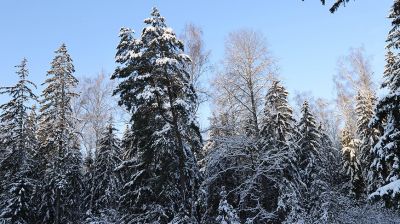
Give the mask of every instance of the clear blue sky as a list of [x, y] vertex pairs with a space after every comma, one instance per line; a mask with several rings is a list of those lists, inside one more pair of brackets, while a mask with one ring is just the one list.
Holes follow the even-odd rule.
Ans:
[[[0, 4], [0, 86], [9, 85], [15, 81], [14, 66], [20, 63], [22, 57], [27, 57], [32, 80], [39, 84], [43, 82], [47, 70], [56, 50], [62, 42], [66, 43], [74, 62], [77, 76], [88, 76], [95, 75], [103, 69], [110, 74], [115, 68], [114, 60], [115, 48], [118, 42], [118, 32], [121, 26], [131, 27], [139, 33], [143, 27], [143, 19], [148, 17], [152, 6], [157, 6], [169, 25], [178, 33], [182, 31], [185, 24], [191, 22], [203, 28], [205, 44], [212, 52], [212, 63], [218, 63], [223, 55], [225, 37], [229, 32], [242, 28], [250, 28], [264, 32], [274, 56], [279, 59], [280, 73], [289, 91], [310, 91], [317, 97], [333, 98], [332, 76], [335, 72], [337, 58], [348, 53], [349, 48], [363, 45], [369, 55], [373, 56], [372, 66], [377, 81], [381, 80], [384, 63], [385, 40], [391, 22], [386, 18], [393, 0], [359, 0], [351, 1], [334, 14], [329, 13], [328, 6], [322, 6], [319, 0], [295, 0], [287, 1], [265, 0], [243, 0], [239, 1], [225, 0], [211, 0], [185, 1], [181, 0], [147, 1], [121, 0], [106, 1], [98, 0], [70, 0], [66, 1], [42, 0], [2, 0]], [[328, 0], [328, 5], [333, 2]]]

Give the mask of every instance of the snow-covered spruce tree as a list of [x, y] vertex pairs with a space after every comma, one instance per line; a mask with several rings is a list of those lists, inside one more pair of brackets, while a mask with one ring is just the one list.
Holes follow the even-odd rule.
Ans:
[[319, 151], [319, 155], [320, 163], [318, 163], [318, 178], [315, 182], [317, 187], [315, 190], [318, 201], [315, 203], [309, 216], [310, 222], [317, 223], [333, 223], [337, 216], [338, 209], [343, 207], [337, 206], [338, 200], [340, 203], [340, 199], [338, 199], [339, 189], [341, 189], [345, 179], [342, 171], [342, 156], [339, 149], [338, 150], [320, 122], [318, 128], [318, 132], [320, 136], [319, 141], [320, 146]]
[[84, 157], [83, 162], [83, 187], [84, 185], [82, 196], [83, 203], [82, 204], [82, 209], [88, 214], [92, 211], [89, 211], [91, 207], [92, 195], [92, 187], [94, 186], [93, 177], [94, 161], [94, 157], [93, 153], [91, 149], [90, 149], [88, 150], [87, 151], [87, 155]]
[[55, 51], [56, 55], [51, 64], [51, 68], [47, 73], [47, 78], [44, 83], [46, 86], [42, 94], [40, 113], [40, 121], [38, 135], [40, 142], [39, 153], [43, 154], [42, 168], [46, 169], [42, 171], [43, 179], [41, 188], [38, 194], [42, 194], [40, 206], [40, 215], [43, 223], [76, 223], [80, 221], [81, 215], [80, 207], [81, 203], [82, 184], [81, 169], [82, 160], [77, 135], [75, 132], [75, 121], [72, 113], [71, 100], [78, 95], [72, 90], [76, 87], [78, 80], [73, 76], [74, 68], [71, 58], [67, 51], [65, 44], [62, 44], [59, 49]]
[[335, 147], [335, 145], [327, 133], [325, 129], [321, 123], [320, 123], [318, 127], [318, 132], [320, 135], [320, 156], [323, 173], [321, 173], [323, 179], [328, 183], [330, 190], [334, 189], [338, 186], [342, 184], [342, 177], [341, 173], [342, 161], [342, 157], [341, 153], [339, 149]]
[[220, 193], [220, 197], [221, 197], [218, 209], [218, 215], [216, 219], [216, 222], [222, 224], [240, 224], [240, 221], [236, 211], [232, 206], [228, 203], [226, 198], [227, 194], [224, 188], [223, 187]]
[[121, 141], [121, 154], [122, 152], [121, 158], [131, 158], [135, 157], [136, 153], [136, 148], [134, 144], [134, 136], [131, 127], [128, 126], [130, 125], [126, 125]]
[[35, 150], [32, 156], [32, 160], [31, 177], [35, 184], [35, 188], [32, 194], [32, 202], [35, 206], [33, 211], [35, 212], [36, 216], [31, 218], [31, 223], [37, 222], [41, 222], [40, 211], [39, 213], [40, 206], [42, 199], [42, 191], [41, 187], [43, 183], [44, 172], [46, 165], [46, 161], [44, 156], [39, 149], [40, 143], [38, 137], [38, 132], [39, 126], [38, 122], [39, 116], [38, 118], [37, 112], [36, 105], [33, 105], [31, 112], [28, 117], [27, 126], [26, 126], [29, 131], [30, 139], [32, 146]]
[[376, 174], [372, 176], [378, 179], [370, 182], [377, 183], [376, 191], [369, 196], [374, 200], [383, 199], [387, 207], [394, 207], [399, 208], [400, 204], [400, 193], [399, 189], [400, 183], [399, 177], [400, 177], [400, 115], [400, 61], [399, 57], [400, 39], [400, 0], [395, 0], [390, 12], [389, 17], [392, 21], [392, 28], [389, 32], [386, 42], [388, 52], [386, 56], [386, 64], [384, 72], [384, 80], [382, 87], [388, 89], [388, 94], [377, 102], [374, 118], [371, 122], [371, 127], [383, 127], [380, 137], [373, 149], [374, 159], [370, 168]]
[[296, 152], [298, 147], [294, 140], [295, 134], [293, 111], [288, 102], [288, 91], [283, 87], [279, 81], [274, 81], [268, 91], [266, 95], [264, 111], [264, 115], [261, 124], [261, 137], [260, 142], [263, 153], [261, 160], [263, 165], [265, 160], [269, 158], [275, 158], [278, 163], [273, 174], [275, 183], [271, 189], [267, 198], [276, 198], [277, 202], [275, 212], [278, 217], [275, 221], [283, 221], [294, 222], [300, 218], [302, 211], [299, 193], [299, 178], [297, 165]]
[[134, 133], [133, 129], [128, 125], [126, 125], [126, 126], [121, 139], [120, 149], [121, 153], [120, 157], [121, 161], [123, 164], [122, 165], [117, 167], [118, 168], [116, 173], [117, 177], [118, 178], [120, 183], [126, 183], [129, 178], [130, 180], [131, 171], [128, 167], [133, 164], [136, 159], [137, 148], [135, 144], [137, 143]]
[[35, 84], [27, 79], [29, 72], [27, 66], [27, 60], [23, 59], [20, 65], [16, 66], [19, 80], [15, 86], [9, 87], [0, 87], [1, 94], [5, 94], [10, 97], [10, 101], [4, 104], [0, 105], [1, 115], [0, 113], [1, 131], [4, 141], [4, 145], [6, 152], [0, 163], [0, 176], [1, 180], [0, 193], [0, 221], [15, 223], [28, 223], [35, 218], [34, 208], [35, 206], [32, 202], [32, 193], [35, 186], [34, 182], [31, 178], [32, 160], [32, 156], [35, 150], [31, 130], [27, 127], [29, 118], [28, 112], [33, 108], [28, 104], [37, 99], [31, 88], [36, 88]]
[[302, 113], [299, 121], [297, 125], [298, 145], [298, 150], [297, 154], [298, 160], [298, 168], [302, 184], [301, 187], [303, 205], [307, 213], [310, 214], [310, 220], [319, 219], [321, 214], [318, 214], [321, 208], [322, 193], [326, 191], [327, 185], [324, 179], [324, 172], [321, 157], [321, 141], [320, 134], [317, 127], [314, 116], [311, 112], [308, 102], [306, 100], [303, 104], [301, 111]]
[[111, 123], [102, 135], [99, 141], [99, 145], [96, 151], [96, 156], [93, 168], [93, 184], [91, 192], [91, 208], [92, 212], [96, 214], [102, 211], [102, 210], [115, 209], [117, 208], [119, 184], [116, 174], [115, 175], [114, 170], [121, 162], [121, 153], [119, 143], [119, 141], [115, 135], [115, 130]]
[[298, 146], [295, 141], [296, 131], [294, 127], [294, 119], [292, 113], [292, 109], [288, 103], [288, 93], [285, 88], [281, 85], [279, 81], [274, 81], [267, 93], [264, 110], [264, 116], [261, 122], [261, 127], [260, 138], [258, 146], [261, 151], [260, 160], [260, 170], [268, 170], [273, 167], [270, 179], [274, 182], [268, 188], [268, 192], [263, 191], [265, 199], [274, 202], [269, 205], [274, 204], [274, 209], [272, 221], [277, 222], [287, 221], [288, 222], [295, 222], [300, 220], [302, 215], [302, 209], [299, 196], [300, 190], [299, 186], [301, 182], [300, 177], [298, 172], [296, 151], [298, 150]]
[[378, 128], [371, 128], [368, 126], [374, 114], [374, 110], [376, 102], [376, 98], [374, 93], [368, 91], [366, 92], [361, 90], [357, 93], [356, 100], [357, 129], [357, 135], [360, 140], [360, 143], [358, 153], [358, 159], [360, 162], [362, 172], [362, 176], [367, 188], [365, 189], [367, 193], [371, 193], [372, 189], [368, 189], [371, 184], [367, 184], [370, 175], [372, 175], [370, 168], [373, 158], [371, 151], [377, 141], [379, 133]]
[[140, 39], [132, 39], [129, 29], [122, 29], [120, 34], [121, 40], [117, 50], [116, 61], [120, 65], [115, 71], [111, 78], [121, 80], [114, 93], [120, 96], [119, 104], [125, 106], [131, 113], [131, 123], [136, 153], [134, 157], [126, 159], [117, 170], [128, 170], [129, 176], [124, 185], [120, 199], [120, 209], [124, 214], [122, 222], [129, 223], [151, 223], [155, 222], [164, 223], [196, 223], [196, 202], [199, 179], [199, 172], [193, 151], [201, 149], [201, 137], [195, 117], [195, 111], [197, 96], [189, 80], [189, 75], [185, 67], [189, 59], [188, 55], [182, 54], [183, 44], [176, 36], [172, 29], [166, 26], [164, 17], [161, 17], [157, 9], [153, 8], [150, 18], [144, 20], [147, 26], [143, 30]]
[[294, 120], [293, 115], [293, 111], [290, 107], [288, 103], [288, 93], [285, 88], [281, 85], [279, 81], [274, 81], [271, 86], [266, 95], [264, 110], [264, 117], [261, 123], [261, 132], [262, 138], [266, 141], [268, 141], [263, 144], [268, 144], [268, 142], [276, 142], [280, 144], [285, 144], [292, 136]]
[[320, 136], [316, 125], [314, 116], [312, 115], [307, 101], [305, 101], [301, 109], [302, 115], [298, 124], [298, 130], [299, 138], [298, 142], [299, 146], [298, 159], [299, 167], [302, 179], [302, 181], [306, 184], [308, 188], [312, 185], [312, 183], [317, 177], [318, 166], [320, 162], [320, 157], [319, 153], [320, 147]]
[[359, 150], [361, 142], [353, 136], [347, 127], [345, 126], [341, 133], [341, 139], [343, 162], [343, 170], [348, 179], [346, 184], [344, 185], [356, 199], [359, 199], [362, 195], [364, 191], [364, 185], [365, 187], [364, 180], [362, 174], [362, 170], [361, 165], [359, 159]]
[[28, 116], [26, 124], [27, 138], [27, 142], [29, 146], [30, 149], [34, 149], [32, 152], [33, 157], [37, 152], [38, 142], [37, 136], [38, 126], [38, 119], [36, 105], [34, 104], [31, 108], [30, 112]]

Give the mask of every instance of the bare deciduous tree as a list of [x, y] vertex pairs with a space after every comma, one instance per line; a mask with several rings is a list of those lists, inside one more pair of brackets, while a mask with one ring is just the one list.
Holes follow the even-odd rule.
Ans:
[[271, 55], [266, 43], [266, 40], [263, 34], [249, 29], [243, 29], [229, 34], [225, 44], [225, 57], [223, 63], [223, 71], [218, 73], [215, 78], [213, 83], [214, 89], [214, 100], [217, 107], [216, 109], [229, 114], [239, 123], [246, 125], [247, 130], [251, 126], [255, 133], [259, 133], [259, 116], [269, 82], [276, 76], [276, 71], [275, 60]]
[[112, 96], [113, 86], [113, 82], [108, 79], [102, 71], [100, 74], [93, 78], [89, 78], [85, 77], [81, 78], [79, 85], [77, 88], [80, 93], [80, 97], [74, 102], [74, 107], [73, 109], [79, 121], [78, 128], [79, 133], [81, 133], [82, 140], [82, 144], [86, 151], [95, 149], [98, 141], [106, 125], [110, 120], [112, 116], [119, 113], [116, 102]]
[[342, 117], [344, 122], [349, 130], [348, 130], [354, 137], [357, 127], [357, 117], [355, 114], [355, 97], [358, 92], [365, 94], [375, 95], [375, 88], [372, 79], [373, 73], [370, 67], [370, 60], [365, 56], [365, 52], [363, 48], [352, 48], [347, 56], [343, 57], [338, 60], [338, 73], [334, 77], [334, 81], [337, 92], [337, 104], [339, 112]]
[[208, 93], [202, 81], [204, 74], [211, 71], [212, 67], [210, 63], [210, 57], [211, 51], [205, 49], [205, 45], [203, 39], [203, 33], [202, 28], [191, 23], [190, 23], [185, 26], [185, 28], [181, 38], [184, 40], [185, 49], [185, 53], [189, 55], [191, 59], [189, 66], [189, 71], [191, 82], [195, 88], [197, 93], [199, 97], [199, 104], [206, 101], [208, 97]]

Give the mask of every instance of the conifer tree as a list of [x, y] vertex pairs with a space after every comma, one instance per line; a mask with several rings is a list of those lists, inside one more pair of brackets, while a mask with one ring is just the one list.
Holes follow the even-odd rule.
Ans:
[[40, 205], [40, 212], [43, 222], [50, 223], [64, 223], [79, 222], [81, 215], [80, 209], [76, 209], [81, 206], [82, 181], [81, 172], [81, 165], [82, 161], [78, 139], [74, 129], [75, 121], [72, 113], [71, 100], [78, 95], [73, 90], [79, 81], [73, 76], [75, 70], [65, 44], [62, 44], [59, 49], [55, 51], [56, 55], [51, 64], [51, 68], [47, 73], [47, 78], [44, 83], [46, 86], [42, 94], [40, 113], [40, 121], [38, 133], [40, 141], [39, 153], [43, 154], [45, 160], [42, 168], [45, 168], [43, 175], [44, 181], [41, 187], [42, 201]]
[[128, 29], [121, 29], [121, 41], [118, 47], [116, 61], [120, 65], [115, 71], [112, 78], [121, 80], [114, 93], [119, 95], [120, 99], [119, 104], [125, 106], [131, 113], [131, 127], [134, 137], [134, 144], [137, 148], [136, 155], [132, 158], [127, 159], [118, 170], [129, 164], [129, 176], [122, 190], [121, 203], [121, 210], [126, 214], [123, 218], [124, 222], [134, 223], [162, 222], [196, 222], [196, 193], [199, 181], [199, 173], [194, 152], [201, 149], [201, 138], [195, 118], [195, 111], [197, 96], [189, 80], [189, 75], [185, 67], [190, 59], [187, 55], [183, 54], [183, 43], [177, 39], [175, 33], [165, 24], [165, 20], [154, 7], [150, 17], [144, 21], [147, 26], [143, 30], [140, 38], [129, 40]]
[[264, 118], [261, 125], [261, 134], [266, 141], [275, 142], [279, 142], [280, 144], [284, 144], [293, 136], [290, 136], [293, 130], [294, 120], [292, 114], [293, 112], [288, 103], [288, 93], [285, 88], [281, 85], [279, 81], [274, 81], [271, 86], [267, 93], [265, 101], [264, 114]]
[[28, 223], [34, 216], [34, 206], [32, 202], [31, 194], [34, 188], [34, 183], [31, 178], [32, 160], [32, 156], [35, 149], [31, 131], [27, 126], [29, 121], [28, 112], [33, 108], [28, 104], [37, 99], [31, 88], [36, 88], [35, 84], [27, 79], [29, 72], [27, 66], [27, 61], [24, 57], [20, 65], [16, 66], [19, 80], [15, 86], [1, 88], [1, 94], [6, 94], [10, 97], [10, 101], [0, 106], [0, 110], [4, 111], [0, 114], [1, 128], [1, 132], [4, 138], [3, 146], [6, 150], [4, 157], [0, 162], [0, 176], [1, 180], [0, 203], [0, 222], [2, 218], [5, 222], [18, 223]]
[[239, 218], [235, 209], [228, 203], [226, 198], [227, 194], [224, 188], [223, 187], [220, 193], [220, 197], [221, 197], [218, 209], [218, 215], [216, 219], [217, 224], [218, 223], [225, 224], [239, 224], [240, 222]]
[[95, 183], [93, 181], [94, 158], [94, 157], [91, 149], [89, 149], [83, 161], [83, 167], [84, 171], [83, 178], [83, 183], [84, 187], [83, 192], [82, 198], [83, 196], [83, 202], [82, 209], [84, 209], [88, 213], [92, 212], [88, 210], [90, 210], [92, 206], [91, 204], [92, 198], [92, 189]]
[[339, 150], [335, 146], [321, 123], [320, 123], [318, 127], [318, 132], [320, 136], [319, 140], [320, 146], [319, 151], [319, 155], [320, 163], [318, 167], [318, 178], [315, 182], [318, 184], [316, 188], [312, 189], [317, 193], [313, 194], [318, 197], [318, 202], [314, 204], [314, 208], [312, 208], [311, 217], [314, 223], [316, 222], [321, 223], [329, 223], [336, 218], [335, 210], [336, 206], [337, 196], [336, 192], [342, 187], [344, 181], [344, 175], [342, 171], [342, 156]]
[[307, 213], [312, 214], [312, 219], [320, 219], [322, 215], [321, 206], [323, 203], [323, 193], [327, 191], [326, 174], [322, 163], [321, 148], [321, 135], [316, 124], [314, 116], [311, 112], [308, 102], [304, 101], [301, 111], [302, 113], [298, 126], [298, 154], [297, 152], [298, 160], [298, 167], [302, 183], [301, 188], [302, 191], [303, 205], [307, 212]]
[[28, 116], [26, 124], [27, 134], [27, 141], [29, 145], [29, 147], [28, 147], [31, 151], [31, 155], [35, 155], [37, 151], [38, 143], [37, 135], [38, 127], [38, 119], [36, 105], [33, 105]]
[[132, 131], [130, 127], [127, 125], [125, 128], [122, 138], [121, 143], [121, 149], [122, 157], [120, 158], [131, 158], [135, 157], [136, 153], [136, 148], [134, 144], [134, 139], [135, 139]]
[[312, 180], [316, 179], [316, 175], [320, 161], [319, 160], [320, 140], [320, 136], [316, 125], [314, 116], [312, 115], [307, 101], [305, 101], [302, 108], [302, 116], [299, 122], [298, 127], [298, 131], [300, 135], [299, 142], [299, 163], [299, 167], [301, 171], [303, 180], [309, 187]]
[[377, 185], [373, 187], [376, 191], [369, 196], [374, 199], [383, 198], [387, 207], [397, 207], [400, 205], [399, 200], [400, 193], [395, 189], [399, 182], [400, 172], [400, 101], [400, 69], [399, 51], [400, 45], [400, 0], [395, 0], [391, 9], [389, 16], [392, 23], [392, 28], [389, 32], [387, 39], [387, 47], [386, 64], [384, 72], [384, 80], [382, 87], [388, 89], [388, 94], [377, 102], [374, 118], [371, 122], [371, 127], [377, 127], [382, 126], [382, 132], [373, 150], [374, 159], [371, 168], [375, 174], [371, 182]]
[[[373, 157], [372, 153], [372, 149], [377, 141], [379, 132], [378, 128], [371, 128], [368, 126], [374, 114], [375, 103], [376, 99], [375, 95], [371, 92], [360, 91], [357, 93], [356, 100], [357, 128], [357, 134], [360, 141], [358, 156], [358, 160], [360, 161], [360, 165], [362, 172], [362, 176], [366, 185], [368, 180], [368, 179], [371, 174], [370, 167], [372, 163]], [[372, 189], [366, 189], [367, 192], [370, 193]], [[367, 185], [370, 186], [370, 184]]]
[[[261, 124], [261, 128], [259, 144], [259, 149], [261, 152], [259, 159], [260, 165], [259, 169], [265, 172], [273, 167], [270, 174], [273, 185], [268, 187], [269, 191], [264, 200], [270, 198], [277, 203], [273, 206], [275, 211], [273, 213], [276, 218], [269, 220], [273, 222], [281, 222], [284, 220], [289, 220], [289, 222], [296, 222], [301, 219], [302, 211], [299, 195], [300, 190], [299, 187], [301, 182], [297, 165], [297, 158], [296, 153], [298, 146], [295, 141], [296, 131], [294, 127], [294, 121], [292, 109], [288, 102], [288, 93], [285, 88], [281, 85], [279, 81], [274, 81], [267, 93], [265, 102], [264, 115]], [[280, 160], [277, 164], [273, 164], [272, 160]]]
[[120, 158], [122, 162], [120, 166], [116, 167], [116, 174], [118, 178], [120, 183], [124, 183], [129, 179], [131, 174], [131, 169], [130, 171], [129, 166], [135, 163], [137, 154], [137, 146], [134, 144], [137, 143], [135, 136], [132, 129], [129, 125], [126, 125], [125, 129], [122, 136], [120, 148], [121, 152]]
[[359, 160], [359, 155], [360, 141], [352, 136], [349, 130], [345, 127], [342, 131], [341, 136], [342, 151], [343, 159], [343, 168], [344, 172], [349, 178], [348, 182], [350, 193], [358, 199], [363, 194], [364, 190], [364, 180], [362, 175], [362, 171], [361, 164]]
[[96, 156], [95, 161], [93, 167], [93, 184], [91, 192], [91, 208], [94, 213], [98, 213], [102, 210], [113, 209], [117, 209], [117, 199], [119, 187], [119, 182], [115, 173], [114, 174], [114, 170], [121, 162], [121, 158], [120, 160], [121, 153], [118, 139], [115, 135], [115, 130], [111, 123], [105, 131], [100, 139], [98, 148], [96, 152]]

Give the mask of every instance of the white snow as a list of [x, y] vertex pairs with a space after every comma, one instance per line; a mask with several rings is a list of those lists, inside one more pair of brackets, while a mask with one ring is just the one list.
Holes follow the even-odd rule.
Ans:
[[399, 194], [400, 190], [400, 180], [397, 180], [392, 182], [377, 189], [374, 193], [370, 194], [368, 198], [371, 199], [378, 197], [382, 197], [385, 195], [390, 195], [392, 198]]

